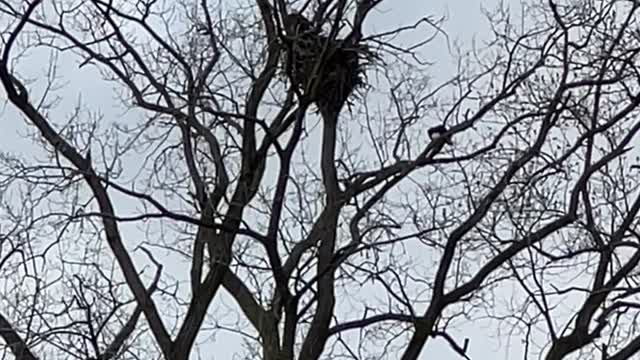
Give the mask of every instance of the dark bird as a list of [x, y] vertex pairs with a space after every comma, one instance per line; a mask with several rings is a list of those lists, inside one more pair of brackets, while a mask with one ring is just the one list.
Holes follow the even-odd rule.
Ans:
[[[444, 136], [444, 134], [449, 130], [443, 125], [439, 125], [429, 129], [428, 132], [430, 139], [434, 141]], [[448, 145], [453, 145], [450, 134], [444, 138], [445, 143], [450, 144]]]
[[285, 16], [283, 20], [284, 29], [288, 34], [290, 36], [294, 36], [294, 37], [306, 34], [313, 32], [313, 24], [306, 17], [301, 14], [297, 13], [293, 13]]

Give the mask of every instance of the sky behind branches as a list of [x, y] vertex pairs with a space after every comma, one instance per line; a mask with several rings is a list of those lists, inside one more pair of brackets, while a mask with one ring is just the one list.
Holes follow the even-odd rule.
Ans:
[[[448, 46], [458, 43], [461, 49], [466, 50], [470, 49], [474, 41], [480, 43], [490, 36], [488, 23], [481, 11], [482, 7], [493, 8], [497, 1], [459, 0], [437, 0], [433, 1], [417, 0], [405, 0], [401, 1], [387, 0], [372, 15], [367, 24], [368, 32], [381, 32], [416, 22], [425, 16], [446, 17], [443, 28], [449, 36], [449, 45], [443, 35], [424, 48], [423, 58], [434, 63], [432, 76], [437, 80], [442, 81], [454, 75], [456, 70], [455, 63]], [[79, 69], [73, 55], [68, 53], [67, 58], [58, 58], [57, 74], [65, 88], [57, 93], [60, 103], [48, 114], [53, 118], [58, 117], [62, 120], [53, 122], [60, 123], [73, 114], [74, 108], [80, 98], [86, 108], [91, 109], [108, 121], [126, 116], [136, 116], [135, 112], [127, 113], [120, 107], [112, 88], [113, 84], [101, 81], [97, 70], [90, 66]], [[476, 322], [451, 334], [460, 342], [466, 337], [470, 339], [469, 355], [473, 359], [495, 358], [502, 359], [511, 359], [522, 353], [521, 344], [508, 341], [506, 336], [501, 341], [486, 335], [494, 333], [488, 331], [490, 327], [489, 323]], [[0, 140], [4, 150], [28, 156], [39, 150], [27, 140], [22, 138], [27, 132], [24, 122], [20, 120], [20, 115], [10, 106], [4, 106], [2, 113]], [[212, 352], [202, 352], [203, 359], [233, 359], [232, 355], [242, 348], [242, 340], [239, 335], [220, 332], [210, 344]], [[47, 73], [47, 63], [43, 61], [48, 54], [43, 51], [37, 54], [31, 53], [21, 60], [17, 68], [19, 73], [27, 77], [38, 78]], [[449, 360], [461, 359], [458, 355], [454, 354], [442, 340], [430, 341], [423, 352], [422, 358]], [[226, 296], [222, 296], [214, 301], [211, 308], [218, 306], [234, 308], [233, 302]], [[41, 96], [44, 80], [31, 85], [33, 98]], [[517, 11], [520, 2], [513, 0], [505, 0], [504, 3], [511, 4]], [[415, 40], [407, 37], [407, 41]], [[123, 204], [119, 203], [121, 210]]]

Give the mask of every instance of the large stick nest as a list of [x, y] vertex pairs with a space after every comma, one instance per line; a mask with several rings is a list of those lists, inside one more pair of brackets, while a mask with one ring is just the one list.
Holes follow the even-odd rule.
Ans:
[[310, 22], [300, 14], [290, 14], [285, 17], [284, 22], [286, 49], [285, 70], [292, 84], [298, 88], [304, 96], [308, 96], [320, 109], [335, 112], [339, 111], [356, 89], [366, 85], [365, 67], [373, 62], [374, 54], [365, 44], [354, 44], [344, 40], [332, 39], [315, 30]]

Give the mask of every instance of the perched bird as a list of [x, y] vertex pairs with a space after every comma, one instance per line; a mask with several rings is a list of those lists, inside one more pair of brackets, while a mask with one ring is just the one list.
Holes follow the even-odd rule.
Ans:
[[[444, 134], [449, 130], [443, 125], [439, 125], [429, 129], [428, 132], [430, 139], [434, 141], [444, 136]], [[450, 144], [448, 145], [453, 145], [450, 135], [444, 138], [445, 143]]]
[[313, 31], [313, 24], [306, 17], [301, 14], [297, 13], [293, 13], [285, 16], [283, 20], [284, 29], [289, 34], [287, 35], [295, 37], [312, 33]]

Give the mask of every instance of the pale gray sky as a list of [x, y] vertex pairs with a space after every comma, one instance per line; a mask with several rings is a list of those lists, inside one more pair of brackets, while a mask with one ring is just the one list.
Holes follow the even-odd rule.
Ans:
[[[493, 7], [496, 1], [462, 0], [436, 0], [432, 1], [420, 0], [408, 0], [400, 1], [388, 0], [371, 16], [368, 29], [378, 32], [416, 21], [425, 16], [447, 16], [447, 20], [443, 27], [449, 35], [451, 41], [460, 41], [463, 48], [469, 47], [473, 38], [481, 40], [487, 36], [488, 25], [481, 11], [481, 6]], [[63, 94], [61, 104], [51, 113], [52, 117], [69, 117], [80, 93], [84, 104], [91, 109], [98, 110], [108, 119], [115, 119], [124, 115], [114, 99], [110, 84], [98, 80], [97, 73], [91, 66], [78, 70], [74, 62], [60, 58], [59, 76], [69, 83]], [[488, 324], [474, 323], [451, 333], [460, 340], [466, 337], [471, 339], [469, 353], [472, 359], [511, 359], [521, 356], [521, 343], [501, 341], [488, 335], [494, 333], [496, 329], [489, 329]], [[3, 149], [25, 154], [33, 153], [34, 147], [15, 134], [25, 134], [25, 126], [12, 108], [6, 108], [2, 115], [0, 139]], [[435, 62], [434, 68], [438, 77], [445, 78], [452, 75], [455, 70], [453, 60], [449, 55], [443, 37], [427, 47], [424, 55], [426, 59]], [[242, 348], [242, 339], [235, 335], [219, 333], [211, 345], [212, 353], [203, 354], [205, 359], [232, 359], [232, 354]], [[31, 54], [20, 63], [17, 70], [26, 76], [36, 77], [45, 72], [46, 67], [42, 60], [47, 53]], [[461, 358], [453, 353], [443, 341], [430, 341], [423, 352], [422, 359], [457, 360]], [[504, 2], [519, 7], [519, 1], [509, 0]], [[233, 306], [229, 300], [218, 299], [229, 306]]]

